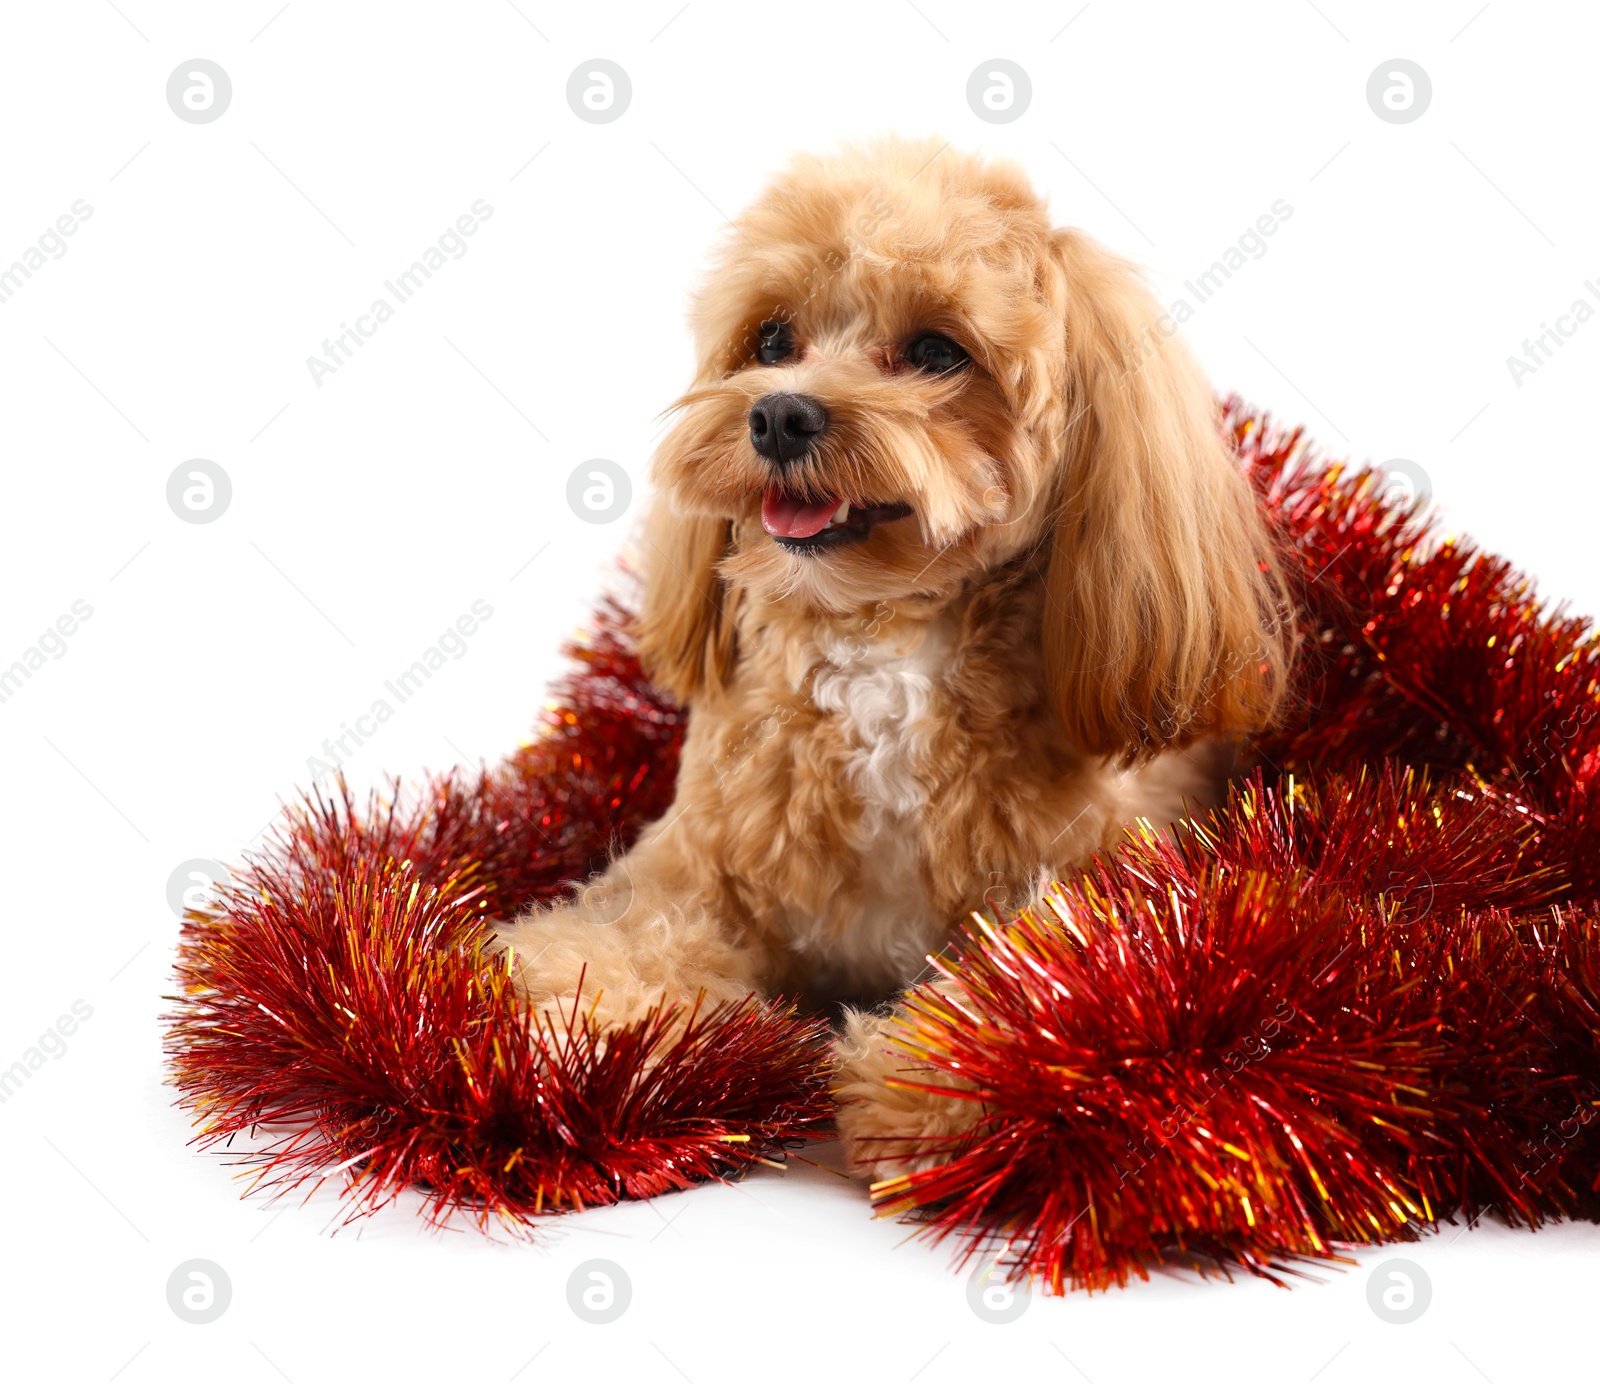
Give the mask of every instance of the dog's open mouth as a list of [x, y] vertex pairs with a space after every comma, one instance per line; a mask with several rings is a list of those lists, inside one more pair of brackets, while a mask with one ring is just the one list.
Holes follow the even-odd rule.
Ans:
[[911, 507], [902, 503], [856, 505], [837, 496], [825, 496], [818, 499], [793, 495], [776, 485], [769, 485], [764, 493], [761, 513], [763, 528], [782, 546], [795, 552], [814, 552], [864, 540], [876, 525], [911, 515]]

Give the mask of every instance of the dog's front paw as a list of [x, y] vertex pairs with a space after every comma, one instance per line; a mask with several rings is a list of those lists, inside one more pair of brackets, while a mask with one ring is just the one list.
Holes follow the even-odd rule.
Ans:
[[980, 1101], [892, 1083], [904, 1083], [958, 1090], [960, 1084], [947, 1074], [915, 1065], [892, 1041], [900, 1026], [900, 1009], [888, 1014], [849, 1012], [833, 1050], [839, 1078], [836, 1087], [838, 1127], [851, 1173], [864, 1180], [879, 1182], [948, 1161], [956, 1141], [974, 1127], [984, 1112]]
[[579, 905], [530, 911], [498, 930], [498, 944], [510, 957], [513, 976], [524, 1001], [554, 1023], [558, 1030], [575, 1021], [610, 1028], [632, 1024], [666, 1008], [674, 1008], [681, 1023], [692, 1013], [745, 998], [753, 989], [748, 976], [708, 923], [646, 910], [614, 921], [598, 919], [591, 905]]

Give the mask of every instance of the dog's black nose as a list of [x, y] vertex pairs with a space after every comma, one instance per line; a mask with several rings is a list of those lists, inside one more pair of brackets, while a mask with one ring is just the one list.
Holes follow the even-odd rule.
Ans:
[[815, 443], [827, 426], [827, 413], [822, 404], [811, 396], [796, 393], [780, 392], [766, 395], [753, 405], [748, 415], [751, 443], [758, 454], [782, 467], [801, 458]]

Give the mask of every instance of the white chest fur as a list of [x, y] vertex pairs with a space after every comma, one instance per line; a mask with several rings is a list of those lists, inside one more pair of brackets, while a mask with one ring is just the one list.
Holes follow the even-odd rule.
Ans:
[[930, 803], [930, 727], [938, 717], [952, 645], [951, 632], [937, 623], [865, 639], [841, 640], [826, 648], [812, 676], [812, 699], [851, 746], [845, 776], [861, 807], [854, 841], [862, 867], [850, 895], [832, 900], [826, 917], [795, 911], [789, 917], [791, 946], [812, 960], [821, 986], [851, 993], [891, 988], [921, 972], [926, 954], [940, 945], [950, 920], [937, 917], [927, 894], [919, 824]]
[[913, 631], [900, 644], [883, 637], [875, 641], [842, 641], [825, 652], [825, 660], [813, 674], [812, 695], [815, 706], [836, 719], [857, 750], [848, 770], [852, 785], [861, 796], [864, 818], [883, 815], [906, 816], [920, 811], [927, 802], [927, 728], [943, 695], [941, 685], [950, 658], [950, 636], [942, 626], [934, 623]]

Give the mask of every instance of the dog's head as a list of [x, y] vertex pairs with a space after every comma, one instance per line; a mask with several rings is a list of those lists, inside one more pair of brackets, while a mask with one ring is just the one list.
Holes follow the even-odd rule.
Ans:
[[652, 676], [684, 700], [717, 693], [739, 657], [732, 619], [740, 599], [782, 600], [830, 619], [901, 598], [950, 599], [984, 573], [1038, 550], [1048, 555], [1041, 657], [1051, 697], [1071, 737], [1086, 751], [1132, 754], [1262, 722], [1282, 686], [1281, 590], [1256, 506], [1219, 437], [1211, 389], [1130, 267], [1078, 232], [1055, 228], [1021, 171], [930, 143], [888, 141], [826, 158], [799, 158], [736, 223], [694, 305], [698, 372], [654, 461], [659, 494], [648, 531], [640, 648]]

